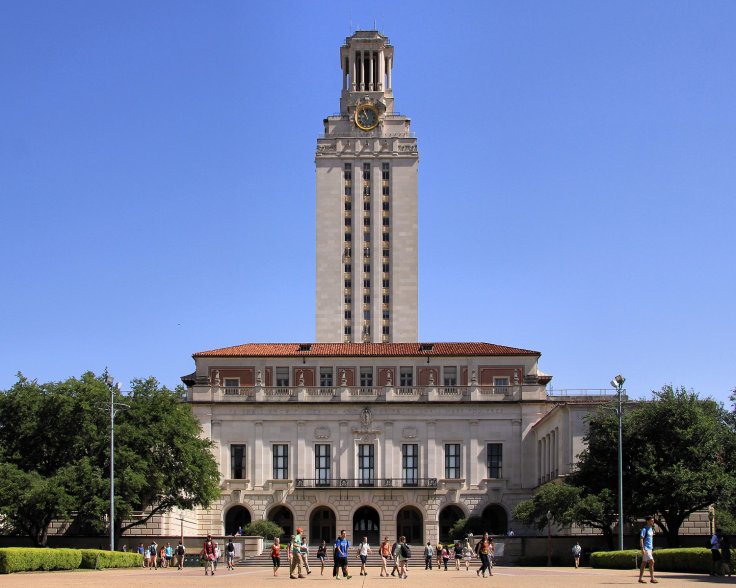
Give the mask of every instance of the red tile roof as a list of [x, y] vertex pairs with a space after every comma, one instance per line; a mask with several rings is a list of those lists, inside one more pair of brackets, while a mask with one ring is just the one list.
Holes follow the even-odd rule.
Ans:
[[311, 356], [334, 357], [367, 356], [379, 357], [402, 356], [540, 356], [540, 352], [480, 342], [450, 343], [442, 343], [296, 343], [251, 343], [194, 353], [193, 358], [206, 357], [288, 357]]

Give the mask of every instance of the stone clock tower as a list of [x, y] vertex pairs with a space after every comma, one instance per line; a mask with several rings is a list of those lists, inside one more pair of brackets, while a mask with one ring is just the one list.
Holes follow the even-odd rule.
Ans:
[[324, 118], [324, 134], [318, 138], [316, 156], [317, 225], [316, 270], [316, 342], [414, 342], [418, 341], [417, 294], [417, 180], [418, 158], [416, 139], [410, 129], [410, 118], [394, 112], [392, 73], [394, 49], [387, 37], [376, 31], [358, 31], [341, 46], [342, 89], [339, 114]]

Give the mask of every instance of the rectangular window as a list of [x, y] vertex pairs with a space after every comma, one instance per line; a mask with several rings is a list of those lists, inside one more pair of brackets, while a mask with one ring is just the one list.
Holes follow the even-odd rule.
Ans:
[[382, 302], [385, 304], [389, 304], [390, 300], [390, 295], [386, 294], [384, 294], [382, 298]]
[[371, 208], [370, 201], [364, 201], [364, 211], [370, 211]]
[[240, 384], [239, 378], [224, 378], [225, 394], [232, 393], [237, 394], [237, 388], [239, 388]]
[[384, 217], [382, 220], [383, 227], [384, 226], [389, 226], [390, 222], [390, 221], [389, 217]]
[[333, 386], [333, 367], [320, 367], [320, 387], [329, 387]]
[[405, 486], [418, 486], [418, 444], [402, 444], [402, 484]]
[[370, 180], [371, 176], [371, 170], [370, 163], [364, 163], [363, 166], [363, 179], [366, 180]]
[[349, 293], [344, 296], [344, 300], [345, 304], [351, 304], [352, 302], [352, 297]]
[[382, 238], [384, 242], [386, 242], [390, 241], [389, 233], [383, 233]]
[[364, 320], [370, 320], [370, 310], [364, 310], [364, 312], [363, 316]]
[[388, 279], [383, 279], [382, 282], [382, 287], [385, 288], [389, 288], [390, 286], [390, 280]]
[[382, 254], [382, 256], [386, 258], [389, 257], [389, 249], [383, 249]]
[[366, 184], [363, 189], [363, 195], [366, 196], [370, 196], [370, 185], [368, 184]]
[[502, 444], [498, 443], [487, 443], [487, 460], [488, 478], [499, 479], [502, 477]]
[[364, 279], [363, 282], [363, 287], [366, 288], [370, 288], [371, 284], [371, 283], [370, 279]]
[[388, 185], [384, 185], [383, 187], [382, 185], [382, 195], [387, 196], [389, 195], [389, 187]]
[[[345, 203], [345, 211], [349, 211], [348, 212], [352, 210], [352, 204], [350, 200], [346, 200]], [[351, 188], [347, 188], [346, 186], [346, 190], [348, 190]], [[348, 195], [350, 195], [346, 193], [348, 192], [345, 193]]]
[[288, 479], [288, 444], [275, 444], [272, 446], [273, 450], [273, 479], [278, 480], [284, 480]]
[[371, 267], [369, 263], [364, 263], [363, 270], [365, 272], [370, 273], [371, 269]]
[[246, 446], [243, 444], [234, 444], [230, 446], [231, 452], [231, 479], [245, 479], [246, 475]]
[[373, 387], [373, 368], [370, 366], [364, 366], [360, 368], [360, 387]]
[[276, 367], [276, 386], [282, 387], [289, 386], [289, 367]]
[[387, 163], [383, 163], [382, 166], [382, 180], [387, 181], [390, 179], [389, 164]]
[[351, 264], [344, 264], [344, 270], [346, 273], [350, 273], [352, 271]]
[[460, 478], [461, 465], [460, 456], [460, 452], [461, 444], [445, 444], [445, 479], [456, 479]]
[[382, 318], [385, 320], [389, 320], [390, 316], [390, 312], [388, 309], [384, 309]]
[[447, 366], [443, 368], [443, 386], [457, 386], [457, 368], [453, 366]]
[[344, 313], [344, 317], [346, 320], [350, 320], [352, 317], [351, 310], [345, 310]]
[[360, 486], [373, 486], [375, 482], [374, 473], [374, 460], [375, 462], [374, 448], [374, 444], [359, 444], [358, 449], [358, 482]]
[[382, 328], [382, 334], [385, 335], [389, 335], [390, 333], [390, 328], [388, 325], [384, 325]]
[[370, 296], [369, 294], [365, 294], [363, 297], [363, 301], [365, 304], [369, 304], [371, 301]]
[[389, 211], [390, 207], [390, 205], [388, 201], [384, 201], [382, 204], [382, 209], [385, 211]]
[[352, 223], [352, 221], [351, 217], [346, 217], [344, 220], [344, 222], [345, 226], [350, 227]]
[[344, 327], [344, 334], [347, 335], [351, 335], [351, 326], [348, 325]]
[[388, 263], [383, 263], [382, 266], [382, 270], [384, 273], [388, 273], [390, 270], [390, 264]]
[[345, 241], [347, 242], [351, 242], [352, 238], [352, 236], [350, 232], [346, 232], [345, 235]]
[[409, 387], [413, 386], [413, 367], [400, 367], [400, 387]]
[[346, 278], [344, 281], [344, 284], [345, 288], [351, 288], [352, 284], [352, 282], [350, 278]]
[[366, 258], [370, 258], [371, 254], [371, 252], [370, 247], [364, 247], [363, 252], [364, 257]]
[[[344, 190], [345, 195], [347, 196], [351, 196], [352, 194], [352, 186], [347, 184], [346, 183]], [[346, 203], [346, 210], [350, 210], [350, 208], [348, 208], [348, 204], [350, 203]]]
[[363, 237], [364, 242], [369, 243], [371, 240], [371, 236], [370, 232], [364, 232]]
[[370, 226], [371, 224], [370, 218], [369, 216], [365, 216], [363, 220], [364, 227], [365, 226]]
[[344, 163], [344, 179], [347, 180], [352, 180], [352, 164], [348, 163]]
[[315, 444], [315, 472], [316, 484], [319, 486], [327, 486], [330, 484], [331, 474], [331, 446], [328, 444]]
[[508, 393], [508, 389], [510, 381], [508, 377], [494, 377], [494, 388], [496, 393], [504, 393], [504, 394]]

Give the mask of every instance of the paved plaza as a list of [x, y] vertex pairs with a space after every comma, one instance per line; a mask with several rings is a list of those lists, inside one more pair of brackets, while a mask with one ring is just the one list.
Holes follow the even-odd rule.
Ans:
[[[274, 578], [270, 569], [259, 567], [240, 568], [230, 572], [222, 565], [216, 575], [205, 577], [203, 570], [194, 568], [178, 571], [174, 569], [149, 570], [137, 569], [93, 571], [21, 573], [0, 576], [0, 584], [3, 588], [62, 587], [103, 587], [108, 588], [146, 586], [223, 586], [283, 588], [297, 586], [324, 586], [336, 584], [344, 588], [375, 588], [395, 585], [428, 588], [447, 588], [451, 586], [502, 586], [512, 588], [580, 588], [594, 586], [637, 585], [638, 573], [633, 570], [602, 570], [586, 568], [530, 567], [496, 567], [493, 577], [479, 578], [474, 571], [426, 571], [417, 567], [411, 569], [407, 580], [379, 577], [380, 568], [370, 568], [368, 576], [358, 576], [358, 566], [351, 569], [355, 573], [351, 580], [342, 580], [337, 584], [331, 576], [331, 568], [321, 577], [318, 568], [304, 580], [290, 580], [286, 569], [280, 577]], [[670, 587], [691, 586], [702, 584], [736, 584], [736, 578], [712, 578], [704, 574], [658, 573], [659, 584]]]

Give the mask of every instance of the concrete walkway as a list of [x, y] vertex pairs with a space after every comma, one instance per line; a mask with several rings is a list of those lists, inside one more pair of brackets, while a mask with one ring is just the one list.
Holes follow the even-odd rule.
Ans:
[[[346, 588], [385, 588], [394, 585], [405, 587], [418, 586], [425, 588], [448, 588], [456, 586], [500, 586], [512, 588], [581, 588], [594, 586], [637, 585], [638, 573], [633, 570], [594, 570], [589, 568], [503, 567], [494, 567], [494, 576], [483, 579], [477, 576], [473, 568], [469, 571], [426, 571], [416, 563], [410, 568], [408, 579], [382, 578], [378, 567], [370, 567], [368, 576], [358, 576], [358, 566], [351, 566], [352, 580], [342, 580], [337, 584], [331, 576], [331, 568], [325, 570], [325, 576], [320, 576], [319, 566], [313, 566], [312, 574], [302, 580], [290, 580], [285, 567], [279, 577], [274, 578], [270, 570], [263, 568], [240, 568], [230, 572], [222, 565], [215, 576], [205, 576], [203, 570], [194, 568], [178, 571], [174, 568], [157, 570], [137, 569], [94, 571], [20, 573], [0, 576], [0, 584], [3, 588], [62, 587], [101, 587], [108, 588], [148, 586], [162, 587], [211, 586], [251, 587], [258, 586], [277, 588], [338, 585]], [[713, 578], [703, 575], [668, 573], [657, 574], [660, 585], [669, 587], [692, 586], [703, 584], [736, 584], [736, 578]]]

